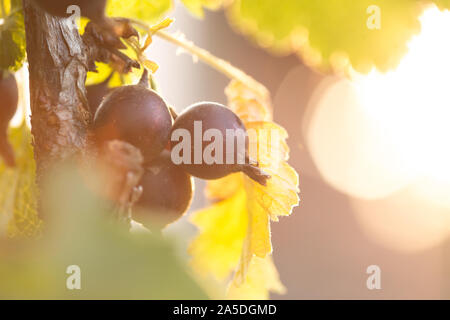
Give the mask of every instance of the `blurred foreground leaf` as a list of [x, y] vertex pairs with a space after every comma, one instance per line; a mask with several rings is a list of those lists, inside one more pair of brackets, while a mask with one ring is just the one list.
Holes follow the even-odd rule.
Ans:
[[121, 0], [108, 0], [106, 12], [108, 16], [130, 18], [141, 20], [150, 23], [156, 22], [161, 19], [164, 15], [172, 9], [173, 5], [172, 0], [129, 0], [125, 1]]
[[204, 15], [204, 8], [206, 8], [210, 10], [216, 10], [220, 8], [226, 0], [181, 0], [181, 1], [191, 13], [198, 17], [203, 17]]
[[[173, 245], [161, 237], [147, 233], [131, 233], [120, 225], [115, 224], [111, 217], [109, 204], [99, 200], [86, 184], [80, 171], [71, 166], [66, 166], [57, 170], [51, 175], [43, 190], [42, 196], [43, 208], [46, 214], [46, 223], [45, 234], [41, 239], [30, 242], [0, 242], [0, 299], [140, 299], [203, 299], [207, 297], [189, 274], [183, 261], [177, 257]], [[81, 290], [68, 290], [66, 286], [67, 278], [71, 275], [66, 273], [67, 267], [77, 265], [81, 270]]]
[[[280, 54], [298, 53], [308, 65], [326, 70], [331, 68], [344, 69], [350, 63], [357, 71], [368, 72], [373, 65], [384, 71], [396, 66], [407, 50], [407, 42], [412, 36], [420, 31], [420, 24], [418, 19], [423, 9], [423, 1], [415, 0], [361, 0], [357, 1], [349, 0], [311, 1], [306, 0], [290, 1], [260, 0], [236, 0], [230, 9], [230, 22], [242, 32], [253, 37], [260, 45]], [[373, 21], [371, 17], [375, 17], [379, 11], [379, 28], [368, 28], [368, 21]], [[367, 8], [376, 8], [371, 10]]]

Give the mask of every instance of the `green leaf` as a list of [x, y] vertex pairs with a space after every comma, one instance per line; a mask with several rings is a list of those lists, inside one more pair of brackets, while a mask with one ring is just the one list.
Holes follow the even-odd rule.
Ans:
[[210, 10], [217, 10], [223, 5], [224, 1], [225, 0], [181, 0], [181, 1], [192, 14], [200, 18], [204, 17], [204, 8], [206, 8]]
[[12, 0], [9, 4], [7, 0], [7, 4], [6, 9], [9, 14], [5, 19], [3, 24], [0, 27], [0, 69], [7, 70], [16, 71], [21, 68], [25, 59], [26, 49], [25, 27], [24, 24], [23, 13], [21, 9], [21, 0]]
[[[415, 0], [339, 0], [317, 1], [304, 0], [288, 1], [266, 0], [235, 0], [229, 9], [229, 16], [231, 23], [244, 33], [254, 38], [259, 45], [279, 54], [287, 54], [296, 53], [302, 56], [307, 64], [325, 70], [344, 67], [350, 62], [355, 69], [362, 72], [368, 72], [374, 65], [383, 71], [395, 67], [407, 50], [407, 43], [413, 35], [420, 31], [420, 24], [418, 19], [424, 8], [423, 1]], [[371, 6], [378, 6], [381, 14], [381, 29], [368, 28], [367, 21], [374, 13], [367, 10]], [[438, 0], [442, 6], [449, 0]]]
[[[113, 223], [109, 209], [86, 184], [85, 176], [80, 174], [80, 167], [68, 165], [53, 171], [50, 178], [43, 185], [42, 197], [46, 214], [45, 233], [42, 238], [26, 244], [24, 248], [14, 248], [13, 254], [8, 254], [8, 250], [0, 250], [0, 299], [171, 299], [207, 299], [206, 295], [190, 274], [186, 261], [178, 257], [174, 244], [166, 238], [145, 232], [131, 233], [126, 229]], [[81, 290], [67, 290], [66, 283], [68, 276], [66, 270], [71, 264], [81, 267]], [[5, 248], [10, 243], [4, 243]], [[93, 177], [95, 172], [88, 176]]]
[[[174, 246], [166, 240], [149, 234], [122, 234], [108, 230], [104, 227], [96, 229], [97, 237], [93, 238], [90, 232], [87, 239], [95, 242], [89, 243], [83, 239], [86, 233], [82, 232], [76, 235], [70, 234], [70, 241], [65, 241], [64, 246], [58, 245], [58, 240], [54, 239], [53, 247], [49, 242], [38, 241], [35, 245], [31, 244], [32, 249], [16, 252], [12, 256], [0, 251], [0, 299], [110, 299], [114, 300], [119, 299], [182, 300], [193, 300], [208, 299], [208, 297], [190, 275], [186, 263], [177, 257]], [[66, 273], [67, 268], [72, 265], [80, 266], [81, 272], [81, 290], [68, 290], [66, 286], [67, 278], [71, 275]]]
[[125, 1], [121, 0], [108, 0], [108, 3], [106, 11], [108, 16], [119, 17], [132, 18], [144, 21], [149, 23], [153, 23], [159, 20], [172, 9], [173, 5], [172, 0], [129, 0]]
[[9, 139], [14, 149], [16, 160], [16, 167], [12, 168], [6, 167], [4, 163], [0, 161], [0, 236], [8, 235], [10, 237], [34, 237], [40, 230], [41, 222], [37, 215], [37, 200], [36, 202], [37, 189], [35, 183], [35, 164], [31, 142], [31, 134], [29, 128], [24, 124], [19, 127], [10, 129]]

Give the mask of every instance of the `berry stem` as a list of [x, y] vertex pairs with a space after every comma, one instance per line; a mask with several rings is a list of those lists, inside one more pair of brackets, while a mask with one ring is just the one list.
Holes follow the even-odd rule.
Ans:
[[149, 75], [148, 71], [144, 66], [144, 71], [140, 80], [138, 84], [139, 85], [148, 89], [150, 88], [149, 79]]
[[[171, 34], [161, 30], [154, 33], [161, 38], [176, 45], [184, 49], [195, 57], [198, 58], [211, 67], [222, 73], [231, 79], [244, 83], [253, 91], [259, 95], [265, 98], [269, 96], [269, 92], [266, 87], [238, 68], [232, 65], [228, 62], [215, 56], [206, 50], [197, 46], [192, 42], [184, 38], [184, 36], [179, 36]], [[141, 21], [129, 19], [131, 22], [146, 30], [150, 30], [150, 26]]]
[[215, 56], [206, 50], [199, 47], [187, 40], [168, 33], [163, 31], [159, 31], [155, 34], [163, 39], [168, 41], [184, 49], [218, 71], [230, 78], [246, 84], [248, 86], [256, 93], [266, 98], [269, 94], [268, 90], [260, 83], [250, 76], [245, 73], [241, 70], [235, 67], [228, 62]]
[[272, 177], [258, 167], [254, 166], [250, 164], [246, 164], [242, 166], [242, 172], [248, 176], [250, 178], [263, 186], [267, 186], [267, 181]]

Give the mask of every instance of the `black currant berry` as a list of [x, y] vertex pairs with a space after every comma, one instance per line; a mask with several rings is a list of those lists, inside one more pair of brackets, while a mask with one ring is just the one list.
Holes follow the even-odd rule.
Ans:
[[0, 71], [0, 142], [0, 153], [6, 164], [10, 166], [15, 166], [15, 159], [13, 150], [7, 139], [7, 132], [10, 121], [16, 112], [18, 104], [18, 88], [16, 80], [13, 74], [4, 74]]
[[[208, 180], [221, 178], [236, 172], [242, 172], [264, 186], [270, 177], [256, 166], [250, 163], [248, 152], [248, 138], [245, 126], [238, 116], [225, 106], [216, 103], [204, 102], [193, 105], [175, 119], [171, 134], [171, 144], [174, 161], [192, 175], [196, 177]], [[189, 143], [185, 143], [185, 133], [188, 133]], [[210, 149], [212, 144], [219, 148]], [[174, 157], [181, 159], [176, 161]], [[206, 150], [210, 151], [205, 155]], [[216, 142], [218, 138], [222, 139]], [[220, 154], [217, 149], [221, 150]]]
[[86, 86], [88, 103], [89, 103], [89, 108], [92, 115], [96, 115], [95, 114], [97, 110], [104, 98], [111, 90], [108, 85], [114, 73], [111, 73], [104, 81], [98, 84], [97, 84]]
[[154, 91], [148, 88], [148, 76], [147, 71], [145, 71], [140, 83], [136, 85], [119, 87], [114, 89], [104, 98], [95, 115], [93, 126], [97, 141], [101, 144], [107, 141], [114, 140], [121, 140], [129, 143], [140, 149], [146, 161], [150, 161], [159, 155], [165, 148], [169, 142], [172, 123], [172, 119], [167, 106], [163, 99]]
[[188, 174], [180, 167], [173, 164], [171, 160], [171, 156], [169, 151], [165, 151], [148, 166], [141, 180], [141, 185], [143, 189], [143, 194], [136, 204], [136, 208], [133, 212], [133, 219], [142, 224], [151, 230], [160, 229], [177, 220], [187, 211], [192, 201], [193, 189], [193, 184], [192, 177]]
[[68, 17], [67, 9], [72, 5], [78, 6], [81, 10], [81, 15], [86, 17], [94, 21], [101, 21], [104, 17], [106, 4], [106, 0], [33, 0], [36, 4], [49, 13], [55, 16], [64, 17]]

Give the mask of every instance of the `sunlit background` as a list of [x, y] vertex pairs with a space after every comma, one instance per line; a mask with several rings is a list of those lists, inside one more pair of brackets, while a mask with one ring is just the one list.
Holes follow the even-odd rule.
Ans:
[[400, 251], [413, 251], [422, 250], [438, 244], [447, 237], [449, 229], [450, 189], [450, 128], [449, 124], [450, 114], [450, 42], [445, 40], [445, 31], [450, 31], [450, 14], [431, 7], [421, 17], [422, 30], [420, 35], [413, 38], [409, 44], [409, 51], [395, 71], [384, 74], [373, 71], [367, 76], [355, 76], [353, 81], [341, 80], [320, 84], [324, 87], [316, 89], [316, 97], [309, 102], [310, 116], [304, 119], [303, 126], [308, 148], [323, 179], [339, 191], [352, 197], [351, 202], [363, 230], [373, 241]]
[[[395, 71], [384, 74], [373, 71], [367, 76], [353, 74], [351, 79], [321, 75], [302, 65], [296, 57], [276, 58], [253, 46], [245, 39], [232, 31], [222, 13], [207, 13], [205, 21], [197, 21], [178, 4], [174, 14], [176, 19], [172, 31], [180, 29], [198, 45], [242, 68], [266, 85], [273, 94], [276, 120], [290, 132], [291, 162], [301, 176], [302, 202], [291, 218], [285, 218], [273, 226], [274, 256], [290, 299], [331, 298], [450, 298], [450, 40], [450, 11], [441, 12], [435, 7], [428, 8], [421, 18], [422, 32], [409, 42], [409, 51]], [[191, 57], [185, 54], [179, 55], [171, 44], [156, 39], [149, 56], [161, 66], [156, 78], [163, 95], [178, 111], [199, 100], [226, 101], [223, 91], [229, 80], [202, 64], [194, 64]], [[371, 264], [380, 265], [382, 290], [369, 291], [366, 287], [366, 268]], [[192, 236], [196, 230], [184, 220], [169, 228], [168, 233], [177, 237], [181, 247], [187, 244], [186, 237]], [[197, 192], [193, 210], [206, 204], [201, 192]], [[19, 77], [27, 77], [24, 70]], [[201, 190], [202, 184], [198, 182], [197, 189]], [[28, 99], [24, 92], [21, 99]]]

